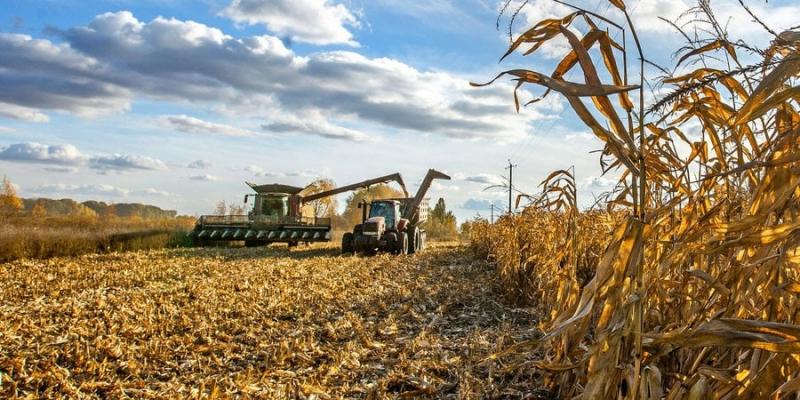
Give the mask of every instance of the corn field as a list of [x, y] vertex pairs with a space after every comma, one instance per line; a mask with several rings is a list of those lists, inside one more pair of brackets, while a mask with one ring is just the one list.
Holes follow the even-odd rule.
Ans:
[[[545, 374], [544, 384], [556, 397], [666, 399], [797, 398], [800, 387], [800, 326], [798, 320], [800, 280], [800, 115], [797, 110], [800, 91], [794, 84], [800, 71], [800, 31], [770, 32], [774, 40], [764, 49], [731, 39], [705, 0], [684, 15], [704, 29], [684, 33], [682, 25], [672, 24], [688, 40], [672, 73], [665, 70], [662, 78], [646, 79], [649, 63], [636, 35], [636, 26], [622, 0], [609, 0], [622, 18], [619, 22], [578, 7], [561, 18], [543, 20], [515, 38], [504, 57], [520, 49], [529, 57], [549, 41], [566, 38], [571, 50], [550, 73], [520, 69], [505, 71], [497, 77], [511, 76], [519, 86], [544, 87], [546, 95], [562, 95], [587, 128], [603, 143], [601, 162], [605, 171], [619, 174], [618, 186], [601, 209], [578, 212], [572, 173], [560, 170], [543, 182], [543, 192], [521, 214], [473, 227], [472, 249], [495, 262], [509, 296], [543, 309], [542, 338], [522, 342], [492, 356], [523, 368], [532, 366]], [[646, 89], [655, 86], [669, 90], [645, 106]], [[543, 353], [534, 363], [518, 360], [536, 350]], [[573, 70], [582, 80], [564, 79]], [[639, 72], [634, 83], [629, 81], [631, 71]], [[699, 140], [687, 130], [699, 129]]]
[[504, 306], [494, 300], [500, 284], [492, 269], [460, 247], [437, 244], [424, 253], [413, 256], [339, 257], [337, 248], [320, 246], [301, 250], [223, 248], [158, 250], [16, 261], [0, 265], [0, 398], [205, 399], [255, 399], [422, 398], [436, 399], [516, 397], [537, 392], [540, 378], [535, 372], [506, 372], [483, 360], [518, 340], [535, 337], [529, 329], [530, 313]]

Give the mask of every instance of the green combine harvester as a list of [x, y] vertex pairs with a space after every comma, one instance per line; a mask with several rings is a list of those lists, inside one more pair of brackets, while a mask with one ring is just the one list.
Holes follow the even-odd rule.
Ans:
[[258, 185], [246, 182], [255, 193], [245, 195], [244, 202], [253, 204], [247, 215], [204, 215], [199, 218], [194, 229], [190, 235], [196, 245], [201, 246], [220, 242], [243, 241], [247, 247], [264, 246], [273, 243], [286, 243], [291, 247], [301, 243], [326, 242], [331, 240], [331, 219], [316, 217], [304, 207], [309, 202], [360, 188], [367, 188], [372, 185], [394, 181], [398, 183], [407, 197], [405, 185], [399, 172], [322, 192], [311, 193], [312, 185], [303, 188], [282, 184], [272, 184]]

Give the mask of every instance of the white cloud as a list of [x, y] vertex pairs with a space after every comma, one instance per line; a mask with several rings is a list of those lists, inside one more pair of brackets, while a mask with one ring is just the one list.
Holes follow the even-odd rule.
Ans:
[[[351, 127], [366, 124], [384, 132], [410, 132], [427, 135], [432, 134], [461, 139], [489, 138], [505, 141], [523, 138], [527, 123], [537, 119], [551, 118], [554, 109], [562, 105], [556, 99], [536, 105], [517, 115], [511, 102], [512, 84], [504, 81], [483, 89], [470, 87], [468, 80], [443, 72], [422, 71], [391, 58], [369, 58], [350, 51], [330, 51], [297, 56], [277, 38], [268, 35], [234, 38], [217, 29], [196, 22], [157, 18], [149, 22], [138, 21], [130, 12], [100, 14], [86, 26], [56, 32], [64, 43], [58, 44], [22, 35], [0, 35], [0, 101], [39, 110], [60, 110], [81, 114], [125, 110], [136, 95], [167, 101], [202, 102], [261, 119], [268, 130], [281, 130], [347, 140], [362, 140], [367, 135]], [[230, 129], [194, 120], [179, 118], [185, 129], [231, 133]], [[24, 87], [11, 83], [21, 79], [27, 83]]]
[[26, 162], [44, 164], [69, 165], [79, 165], [85, 162], [87, 158], [74, 146], [69, 144], [61, 145], [48, 145], [32, 142], [12, 144], [0, 149], [0, 160], [19, 162]]
[[13, 133], [17, 131], [13, 128], [8, 127], [0, 126], [0, 134], [3, 133]]
[[92, 157], [89, 161], [89, 167], [93, 169], [106, 172], [113, 171], [120, 172], [134, 170], [166, 170], [167, 168], [164, 162], [157, 159], [145, 156], [117, 154]]
[[258, 177], [279, 178], [285, 178], [289, 177], [292, 178], [296, 177], [305, 178], [313, 178], [319, 176], [319, 173], [311, 171], [279, 172], [281, 171], [268, 171], [258, 166], [250, 165], [242, 169], [246, 172], [248, 172]]
[[81, 153], [75, 146], [70, 144], [58, 145], [49, 145], [33, 142], [11, 144], [0, 149], [0, 160], [14, 162], [43, 164], [49, 166], [44, 169], [51, 172], [77, 172], [77, 167], [88, 163], [90, 168], [103, 172], [109, 172], [113, 171], [120, 172], [132, 170], [166, 170], [166, 164], [160, 160], [145, 156], [120, 154], [102, 155], [90, 157]]
[[487, 185], [503, 185], [504, 181], [502, 177], [493, 174], [482, 173], [478, 174], [464, 177], [463, 180], [469, 182], [482, 184]]
[[357, 17], [343, 4], [334, 4], [327, 0], [233, 0], [220, 14], [240, 23], [265, 25], [269, 30], [278, 35], [295, 41], [321, 45], [340, 44], [357, 45], [350, 32], [345, 26], [360, 27], [360, 23]]
[[263, 174], [264, 172], [263, 168], [254, 165], [250, 165], [244, 168], [244, 172], [249, 172], [253, 174], [258, 175]]
[[[430, 188], [433, 190], [440, 191], [446, 191], [455, 192], [460, 191], [460, 187], [451, 183], [441, 183], [437, 181], [433, 181], [431, 184]], [[415, 185], [419, 186], [419, 182]]]
[[207, 174], [201, 174], [203, 175], [199, 175], [191, 176], [189, 178], [190, 180], [201, 181], [218, 181], [219, 179], [218, 177], [213, 175]]
[[599, 140], [593, 134], [585, 132], [575, 132], [571, 133], [568, 133], [564, 136], [566, 141], [586, 141]]
[[[759, 25], [736, 0], [719, 0], [711, 3], [716, 19], [727, 28], [733, 39], [743, 39], [751, 44], [772, 40], [772, 36]], [[695, 6], [694, 2], [685, 0], [674, 1], [668, 0], [644, 0], [642, 6], [638, 7], [633, 17], [640, 13], [645, 19], [636, 25], [641, 25], [643, 29], [664, 32], [668, 31], [675, 32], [666, 23], [657, 19], [659, 15], [671, 20], [677, 18], [680, 12], [687, 10], [691, 6]], [[751, 11], [775, 31], [780, 32], [797, 25], [797, 16], [800, 11], [800, 5], [796, 2], [788, 2], [782, 5], [764, 2], [746, 2]], [[695, 27], [708, 29], [708, 25], [700, 25], [694, 20], [694, 15], [690, 13], [679, 19], [679, 25], [687, 24], [686, 28], [689, 32]], [[642, 11], [637, 10], [642, 7]]]
[[249, 130], [223, 124], [206, 121], [186, 115], [167, 115], [159, 118], [159, 122], [165, 127], [177, 130], [185, 133], [196, 134], [205, 134], [229, 136], [243, 137], [254, 136], [258, 133]]
[[611, 190], [615, 187], [617, 182], [614, 180], [610, 179], [600, 176], [593, 176], [587, 178], [583, 181], [581, 185], [584, 189], [596, 192], [597, 191], [607, 191]]
[[[459, 207], [466, 210], [479, 211], [490, 211], [493, 203], [492, 201], [484, 199], [473, 198], [469, 198]], [[499, 206], [499, 204], [495, 204], [495, 211], [502, 209], [502, 206]]]
[[70, 173], [75, 173], [79, 171], [79, 169], [75, 167], [65, 166], [48, 166], [43, 169], [49, 172]]
[[153, 188], [147, 188], [143, 189], [134, 191], [130, 193], [134, 195], [145, 196], [164, 197], [168, 197], [172, 195], [171, 193], [166, 191], [160, 190]]
[[213, 165], [210, 161], [199, 159], [188, 164], [187, 166], [188, 168], [197, 169], [207, 169], [213, 166]]
[[278, 133], [284, 132], [311, 135], [332, 139], [338, 139], [354, 141], [366, 141], [371, 137], [364, 133], [332, 124], [317, 110], [307, 110], [302, 116], [296, 115], [288, 115], [276, 118], [273, 122], [263, 125], [263, 129], [271, 132]]
[[126, 197], [131, 191], [110, 185], [101, 184], [83, 185], [61, 184], [45, 184], [28, 190], [33, 193], [49, 195], [66, 195], [101, 196]]
[[8, 103], [0, 102], [0, 117], [2, 117], [20, 120], [28, 122], [45, 123], [50, 121], [49, 117], [35, 109], [30, 108]]
[[129, 105], [129, 91], [118, 83], [121, 77], [111, 70], [109, 66], [74, 49], [67, 43], [55, 44], [49, 40], [35, 39], [28, 35], [0, 33], [0, 78], [0, 116], [24, 120], [31, 122], [46, 122], [50, 119], [40, 111], [43, 109], [67, 111], [78, 115], [89, 116], [127, 109]]

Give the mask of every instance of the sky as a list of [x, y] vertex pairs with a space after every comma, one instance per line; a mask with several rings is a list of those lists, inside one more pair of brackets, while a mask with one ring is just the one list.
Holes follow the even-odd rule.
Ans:
[[[553, 170], [575, 167], [581, 205], [590, 205], [595, 197], [612, 187], [615, 172], [602, 176], [597, 151], [603, 147], [580, 123], [564, 100], [555, 95], [515, 112], [512, 82], [502, 79], [489, 87], [473, 88], [468, 82], [486, 82], [505, 69], [525, 68], [548, 73], [567, 50], [564, 40], [544, 47], [532, 56], [515, 55], [498, 64], [508, 45], [508, 17], [497, 20], [503, 1], [479, 0], [349, 0], [5, 0], [0, 13], [0, 172], [10, 178], [23, 197], [91, 199], [109, 202], [144, 202], [191, 215], [213, 212], [216, 202], [240, 203], [249, 189], [244, 182], [304, 185], [321, 176], [342, 185], [399, 171], [413, 191], [429, 167], [449, 173], [454, 179], [435, 183], [428, 197], [443, 197], [460, 221], [479, 215], [488, 216], [490, 205], [506, 206], [507, 193], [484, 188], [501, 183], [509, 160], [514, 164], [514, 185], [523, 192], [536, 193], [538, 183]], [[681, 36], [658, 16], [673, 20], [694, 4], [686, 0], [627, 0], [627, 5], [641, 35], [647, 58], [663, 66], [674, 65], [675, 52], [683, 46]], [[720, 19], [733, 36], [765, 48], [771, 37], [734, 1], [711, 1]], [[778, 32], [799, 24], [800, 6], [792, 1], [747, 1], [748, 6]], [[517, 34], [541, 19], [566, 15], [570, 10], [550, 0], [531, 0], [520, 12], [511, 33]], [[606, 0], [575, 2], [610, 19], [622, 17]], [[541, 89], [531, 87], [519, 93], [523, 101], [541, 95]], [[644, 75], [650, 79], [661, 72], [647, 68]]]

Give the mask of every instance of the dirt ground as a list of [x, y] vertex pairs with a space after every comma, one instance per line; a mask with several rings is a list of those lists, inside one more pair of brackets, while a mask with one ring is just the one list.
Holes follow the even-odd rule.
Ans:
[[517, 342], [536, 337], [536, 317], [528, 310], [503, 305], [496, 277], [488, 263], [474, 260], [467, 249], [454, 245], [441, 245], [415, 256], [342, 257], [331, 247], [256, 249], [184, 249], [114, 254], [0, 264], [0, 398], [273, 398], [277, 399], [394, 398], [541, 398], [547, 395], [535, 388], [540, 380], [533, 368], [511, 369], [497, 361], [486, 361], [487, 357]]

